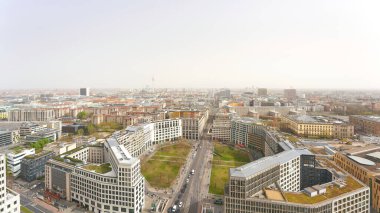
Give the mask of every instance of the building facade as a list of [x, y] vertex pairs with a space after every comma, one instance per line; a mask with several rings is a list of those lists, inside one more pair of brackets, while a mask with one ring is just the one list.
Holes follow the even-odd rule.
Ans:
[[20, 195], [12, 190], [7, 188], [6, 185], [6, 163], [5, 156], [4, 154], [0, 154], [0, 212], [13, 213], [19, 213], [20, 211]]
[[54, 119], [54, 111], [50, 109], [43, 109], [39, 108], [33, 109], [35, 108], [32, 108], [28, 109], [13, 109], [9, 111], [8, 121], [49, 121]]
[[21, 170], [20, 175], [23, 180], [30, 182], [42, 177], [45, 175], [45, 165], [47, 161], [53, 157], [54, 153], [53, 152], [45, 151], [41, 151], [43, 152], [37, 154], [25, 156], [21, 162]]
[[217, 113], [213, 122], [211, 134], [212, 134], [212, 140], [215, 140], [228, 142], [230, 141], [231, 129], [231, 125], [232, 115], [228, 113]]
[[334, 156], [334, 162], [343, 169], [367, 185], [371, 190], [370, 199], [373, 212], [380, 212], [380, 171], [376, 168], [379, 168], [380, 164], [380, 148], [377, 146], [371, 146], [366, 147], [362, 148], [358, 148], [346, 151], [340, 152], [336, 152]]
[[376, 116], [370, 116], [352, 115], [354, 116], [349, 116], [349, 120], [355, 127], [355, 131], [359, 132], [373, 135], [378, 136], [380, 136], [380, 117]]
[[24, 149], [20, 151], [13, 151], [7, 154], [7, 164], [9, 169], [12, 173], [13, 176], [16, 177], [20, 175], [21, 169], [21, 163], [23, 158], [29, 155], [34, 155], [35, 153], [35, 149], [33, 148], [31, 149]]
[[90, 96], [90, 88], [80, 88], [80, 92], [79, 90], [80, 93], [80, 96]]
[[141, 212], [144, 205], [144, 178], [141, 173], [139, 159], [132, 157], [124, 146], [119, 144], [116, 138], [112, 137], [107, 139], [104, 145], [100, 145], [96, 147], [83, 147], [69, 153], [70, 157], [65, 154], [49, 161], [46, 165], [45, 185], [46, 189], [46, 194], [56, 198], [63, 198], [69, 201], [77, 202], [86, 208], [93, 212], [98, 213], [108, 212], [109, 213], [120, 213]]
[[[272, 156], [266, 157], [237, 168], [230, 169], [230, 175], [225, 197], [224, 213], [233, 213], [237, 212], [244, 213], [256, 212], [267, 213], [275, 212], [280, 213], [294, 212], [299, 213], [344, 213], [348, 212], [363, 213], [369, 213], [369, 188], [352, 177], [347, 177], [343, 179], [334, 176], [327, 170], [322, 174], [329, 175], [326, 177], [320, 174], [311, 176], [313, 170], [321, 171], [321, 169], [315, 167], [313, 162], [310, 164], [312, 153], [304, 149], [291, 149]], [[309, 183], [302, 183], [305, 175], [316, 180]]]
[[335, 138], [340, 139], [347, 138], [352, 138], [354, 135], [354, 126], [350, 124], [346, 123], [326, 117], [320, 116], [296, 115], [289, 115], [281, 117], [285, 128], [291, 131], [295, 134], [305, 137], [312, 137]]
[[12, 132], [10, 131], [4, 131], [0, 130], [0, 146], [4, 146], [12, 144], [13, 140], [12, 139]]

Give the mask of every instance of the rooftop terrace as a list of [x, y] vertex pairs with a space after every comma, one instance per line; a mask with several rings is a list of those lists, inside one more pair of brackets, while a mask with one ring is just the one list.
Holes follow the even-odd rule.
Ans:
[[313, 204], [321, 202], [347, 193], [350, 192], [354, 191], [363, 187], [363, 185], [351, 177], [347, 177], [346, 181], [346, 185], [342, 188], [340, 188], [336, 185], [332, 184], [326, 188], [326, 193], [324, 194], [311, 197], [301, 192], [296, 193], [294, 192], [284, 192], [284, 195], [287, 201], [289, 202], [303, 204]]

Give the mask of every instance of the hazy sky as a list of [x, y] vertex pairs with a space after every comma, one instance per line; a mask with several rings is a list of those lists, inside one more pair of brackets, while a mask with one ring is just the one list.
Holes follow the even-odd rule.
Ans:
[[152, 84], [151, 79], [155, 78], [154, 87], [249, 87], [253, 86], [276, 88], [360, 88], [380, 89], [380, 1], [352, 0], [249, 0], [245, 1], [201, 0], [177, 1], [156, 0], [146, 1], [142, 0], [130, 1], [60, 0], [32, 1], [2, 0], [0, 4], [0, 89], [21, 88], [72, 88], [84, 86], [102, 88], [140, 88]]

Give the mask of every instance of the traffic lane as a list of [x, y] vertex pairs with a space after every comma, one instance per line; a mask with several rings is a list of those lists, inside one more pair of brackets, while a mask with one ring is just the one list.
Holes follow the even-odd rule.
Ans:
[[45, 211], [47, 213], [52, 212], [48, 210], [39, 205], [34, 203], [33, 200], [30, 199], [26, 196], [22, 194], [20, 194], [20, 201], [21, 205], [26, 207], [34, 212], [40, 213], [38, 212], [40, 212], [44, 213]]
[[189, 212], [198, 212], [199, 210], [199, 206], [201, 199], [200, 189], [201, 185], [201, 181], [204, 175], [203, 166], [205, 162], [204, 157], [205, 159], [205, 153], [207, 149], [203, 140], [202, 140], [200, 144], [199, 153], [197, 159], [195, 163], [196, 172], [197, 174], [195, 175], [193, 180], [194, 186], [192, 186], [189, 193], [191, 196], [190, 203]]

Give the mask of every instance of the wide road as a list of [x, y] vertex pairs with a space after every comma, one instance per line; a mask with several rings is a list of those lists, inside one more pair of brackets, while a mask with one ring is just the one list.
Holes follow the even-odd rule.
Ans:
[[191, 176], [189, 186], [187, 188], [182, 200], [184, 201], [185, 208], [180, 212], [198, 213], [201, 209], [201, 202], [203, 198], [204, 194], [202, 194], [202, 185], [205, 174], [204, 173], [205, 165], [207, 161], [207, 148], [210, 143], [206, 140], [202, 140], [199, 144], [198, 150], [194, 160], [190, 169], [195, 169], [195, 174]]
[[49, 213], [50, 211], [46, 209], [41, 206], [36, 204], [28, 197], [22, 194], [20, 194], [20, 202], [22, 206], [24, 206], [29, 209], [35, 213]]

